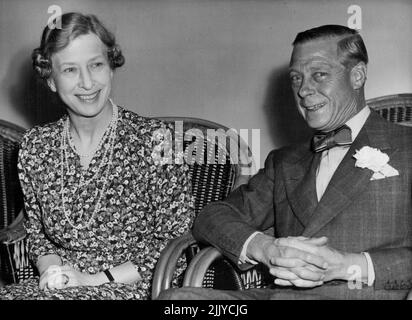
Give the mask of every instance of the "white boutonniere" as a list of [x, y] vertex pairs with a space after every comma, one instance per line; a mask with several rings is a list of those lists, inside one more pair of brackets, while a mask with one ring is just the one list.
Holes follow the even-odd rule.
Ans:
[[388, 164], [389, 160], [389, 156], [378, 149], [367, 146], [364, 146], [353, 155], [356, 160], [355, 166], [362, 168], [367, 168], [373, 171], [374, 173], [371, 180], [376, 180], [385, 178], [399, 175], [399, 171], [394, 168]]

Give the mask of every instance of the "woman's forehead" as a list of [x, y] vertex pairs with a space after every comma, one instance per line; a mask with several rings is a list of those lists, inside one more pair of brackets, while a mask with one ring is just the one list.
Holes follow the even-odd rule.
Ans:
[[59, 51], [52, 55], [52, 59], [59, 63], [69, 63], [73, 62], [78, 61], [88, 60], [101, 55], [106, 56], [107, 49], [106, 45], [102, 42], [98, 36], [92, 33], [81, 35], [71, 40], [67, 46], [63, 49]]

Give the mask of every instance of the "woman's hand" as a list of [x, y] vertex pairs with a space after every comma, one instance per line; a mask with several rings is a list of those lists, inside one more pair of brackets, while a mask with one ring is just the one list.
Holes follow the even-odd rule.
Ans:
[[67, 286], [67, 284], [69, 281], [69, 277], [62, 272], [62, 267], [58, 265], [49, 265], [44, 271], [41, 275], [40, 279], [39, 284], [40, 289], [44, 290], [55, 289], [61, 289]]
[[53, 289], [63, 289], [69, 287], [85, 286], [89, 285], [94, 286], [104, 283], [98, 273], [94, 275], [93, 274], [83, 273], [75, 269], [69, 265], [58, 266], [56, 265], [52, 265], [47, 268], [43, 273], [40, 278], [39, 287], [44, 290]]
[[106, 281], [102, 281], [102, 277], [98, 276], [101, 274], [90, 274], [81, 272], [73, 268], [73, 267], [69, 265], [65, 265], [60, 268], [62, 269], [61, 270], [62, 274], [66, 275], [69, 279], [66, 285], [66, 287], [89, 286], [96, 286], [104, 283]]

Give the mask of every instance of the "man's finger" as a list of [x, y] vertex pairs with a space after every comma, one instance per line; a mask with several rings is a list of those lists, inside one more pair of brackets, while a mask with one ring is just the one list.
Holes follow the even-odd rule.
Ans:
[[277, 246], [284, 247], [290, 247], [304, 251], [305, 251], [309, 252], [313, 254], [317, 254], [317, 245], [315, 245], [305, 240], [303, 241], [299, 240], [296, 238], [279, 238], [274, 241]]
[[294, 286], [294, 284], [287, 280], [285, 280], [277, 278], [277, 279], [274, 280], [274, 282], [276, 285], [283, 286]]
[[[278, 257], [272, 257], [270, 260], [271, 262], [274, 261], [274, 265], [282, 266], [287, 267], [298, 267], [303, 266], [307, 264], [311, 264], [320, 268], [325, 269], [328, 267], [327, 262], [321, 257], [295, 248], [287, 247], [278, 247], [280, 256]], [[283, 265], [288, 262], [282, 259], [284, 258], [293, 259], [297, 259], [302, 261], [306, 263], [301, 263], [289, 265]], [[290, 262], [293, 263], [293, 261]]]
[[275, 267], [273, 267], [269, 269], [270, 275], [271, 273], [274, 277], [279, 278], [285, 280], [297, 280], [298, 278], [298, 276], [294, 273], [285, 268]]
[[323, 283], [323, 281], [314, 281], [299, 279], [295, 280], [291, 280], [292, 284], [298, 287], [306, 288], [310, 288], [322, 285]]
[[311, 244], [318, 246], [322, 246], [327, 244], [329, 239], [328, 238], [323, 236], [324, 237], [314, 238], [309, 238], [305, 240], [304, 241]]
[[324, 281], [325, 277], [324, 273], [320, 271], [320, 269], [311, 268], [307, 267], [289, 268], [277, 267], [273, 267], [269, 269], [271, 274], [279, 278], [287, 280], [295, 280], [299, 279], [313, 281]]
[[322, 285], [324, 283], [320, 281], [318, 282], [309, 281], [300, 279], [294, 280], [291, 281], [277, 278], [274, 281], [275, 284], [281, 286], [293, 286], [305, 288], [310, 288]]
[[328, 241], [327, 237], [312, 238], [308, 238], [300, 236], [301, 237], [296, 237], [278, 238], [274, 240], [274, 243], [279, 246], [287, 246], [296, 248], [301, 250], [310, 252], [313, 254], [317, 254], [318, 250], [318, 248], [317, 247], [326, 245]]
[[299, 278], [303, 280], [316, 281], [323, 281], [325, 278], [325, 274], [318, 268], [315, 269], [306, 267], [299, 267], [301, 268], [297, 268], [291, 269], [291, 272], [295, 273], [298, 277]]
[[308, 264], [304, 261], [300, 259], [294, 258], [286, 258], [278, 257], [274, 257], [270, 259], [270, 261], [273, 266], [276, 266], [286, 268], [296, 268], [304, 266]]

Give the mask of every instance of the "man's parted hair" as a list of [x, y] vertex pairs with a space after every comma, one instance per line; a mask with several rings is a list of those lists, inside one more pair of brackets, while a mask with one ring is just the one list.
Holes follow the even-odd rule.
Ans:
[[293, 43], [293, 46], [314, 40], [317, 40], [331, 38], [342, 38], [337, 42], [338, 51], [338, 55], [342, 58], [341, 63], [345, 66], [350, 69], [360, 62], [368, 63], [368, 56], [366, 47], [360, 34], [356, 30], [340, 25], [325, 25], [314, 28], [298, 33]]

